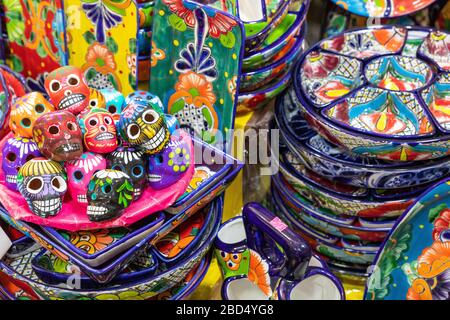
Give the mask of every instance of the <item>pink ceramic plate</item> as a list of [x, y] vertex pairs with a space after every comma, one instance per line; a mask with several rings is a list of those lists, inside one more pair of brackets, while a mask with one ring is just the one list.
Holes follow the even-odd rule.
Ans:
[[[155, 190], [150, 187], [147, 188], [141, 197], [127, 208], [119, 218], [113, 220], [102, 222], [93, 222], [88, 219], [85, 208], [80, 209], [76, 202], [71, 200], [65, 200], [63, 207], [60, 213], [54, 217], [42, 218], [32, 213], [29, 208], [25, 200], [19, 192], [13, 191], [6, 187], [5, 180], [3, 172], [0, 172], [0, 201], [14, 219], [66, 230], [72, 231], [98, 229], [128, 226], [156, 212], [164, 210], [173, 204], [178, 198], [184, 194], [193, 175], [194, 169], [193, 164], [176, 183], [162, 190]], [[191, 149], [191, 159], [194, 159], [194, 148], [189, 134], [182, 132], [182, 139], [189, 142]], [[5, 141], [12, 136], [9, 134], [0, 143], [0, 150], [2, 149]]]

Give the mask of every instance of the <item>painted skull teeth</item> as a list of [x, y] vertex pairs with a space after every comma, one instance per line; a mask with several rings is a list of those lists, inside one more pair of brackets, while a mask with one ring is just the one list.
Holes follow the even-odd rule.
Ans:
[[55, 148], [56, 152], [61, 153], [67, 153], [76, 152], [81, 150], [81, 145], [77, 144], [65, 144]]
[[161, 179], [162, 178], [161, 175], [152, 174], [148, 174], [147, 177], [149, 182], [159, 182]]
[[61, 209], [62, 205], [62, 200], [59, 198], [50, 198], [52, 199], [44, 200], [36, 200], [31, 202], [33, 208], [36, 213], [40, 216], [46, 217], [47, 216], [53, 216], [57, 214]]
[[111, 140], [116, 138], [114, 134], [107, 132], [103, 132], [105, 133], [102, 133], [96, 136], [95, 139], [96, 140], [98, 141]]
[[17, 176], [11, 175], [6, 175], [6, 181], [9, 183], [17, 183]]
[[78, 195], [77, 197], [77, 201], [80, 203], [87, 203], [87, 196], [85, 195]]
[[154, 150], [161, 146], [162, 143], [164, 142], [165, 138], [166, 131], [165, 128], [161, 128], [158, 132], [153, 138], [146, 142], [141, 145], [143, 149], [148, 150]]
[[87, 214], [91, 216], [99, 215], [103, 215], [107, 212], [107, 208], [106, 207], [94, 206], [88, 206], [87, 210]]
[[86, 98], [83, 94], [72, 94], [62, 99], [58, 106], [58, 109], [66, 109], [70, 107], [78, 104], [83, 103]]

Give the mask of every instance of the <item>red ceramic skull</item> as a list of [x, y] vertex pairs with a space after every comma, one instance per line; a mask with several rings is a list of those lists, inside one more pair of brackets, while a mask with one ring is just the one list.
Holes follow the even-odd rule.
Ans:
[[70, 111], [72, 113], [76, 115], [85, 109], [89, 102], [90, 91], [85, 78], [81, 70], [72, 66], [64, 66], [66, 67], [61, 67], [51, 72], [47, 77], [45, 81], [45, 88], [52, 102], [57, 109]]
[[112, 114], [104, 109], [93, 109], [79, 117], [79, 124], [82, 130], [84, 137], [84, 144], [87, 150], [96, 153], [109, 153], [115, 150], [118, 145], [116, 133], [116, 129]]
[[77, 159], [83, 154], [82, 141], [82, 134], [77, 122], [76, 116], [66, 110], [60, 110], [45, 114], [37, 119], [33, 128], [33, 135], [34, 139], [37, 144], [40, 151], [45, 157], [55, 161], [68, 161]]

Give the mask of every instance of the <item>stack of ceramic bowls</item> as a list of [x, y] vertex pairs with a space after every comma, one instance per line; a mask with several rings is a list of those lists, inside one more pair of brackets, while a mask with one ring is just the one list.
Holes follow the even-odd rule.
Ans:
[[446, 177], [450, 171], [450, 120], [448, 109], [450, 102], [450, 55], [447, 48], [450, 44], [450, 34], [415, 28], [402, 28], [386, 26], [348, 32], [319, 42], [303, 54], [293, 72], [293, 87], [283, 97], [278, 97], [276, 105], [276, 122], [281, 132], [280, 173], [273, 177], [273, 200], [280, 214], [295, 230], [308, 239], [317, 252], [326, 259], [331, 268], [339, 272], [363, 275], [372, 263], [381, 244], [398, 218], [429, 185]]
[[309, 5], [309, 0], [279, 0], [261, 2], [266, 6], [261, 9], [266, 11], [264, 22], [246, 22], [246, 18], [240, 17], [244, 22], [246, 36], [244, 58], [242, 62], [242, 71], [240, 82], [238, 105], [238, 112], [245, 112], [261, 108], [287, 88], [291, 78], [290, 74], [292, 68], [298, 60], [304, 46], [304, 38], [306, 30], [305, 18]]

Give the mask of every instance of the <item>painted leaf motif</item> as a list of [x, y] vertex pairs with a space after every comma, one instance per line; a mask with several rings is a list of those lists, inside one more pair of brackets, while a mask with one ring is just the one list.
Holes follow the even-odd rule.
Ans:
[[83, 35], [83, 37], [88, 44], [91, 45], [96, 41], [95, 37], [93, 33], [89, 31], [86, 31]]
[[168, 21], [169, 19], [169, 24], [175, 29], [181, 32], [184, 32], [187, 28], [187, 26], [183, 19], [182, 19], [175, 14], [173, 14], [169, 16]]
[[443, 203], [442, 204], [432, 209], [431, 208], [428, 215], [428, 219], [430, 223], [433, 223], [439, 215], [442, 210], [448, 207], [447, 206], [447, 205]]
[[220, 41], [223, 46], [230, 49], [234, 47], [236, 42], [236, 39], [233, 33], [232, 32], [228, 32], [225, 36], [225, 34], [221, 34], [220, 37]]
[[107, 37], [106, 43], [106, 47], [107, 47], [109, 51], [115, 54], [118, 52], [118, 46], [115, 40], [111, 37]]

